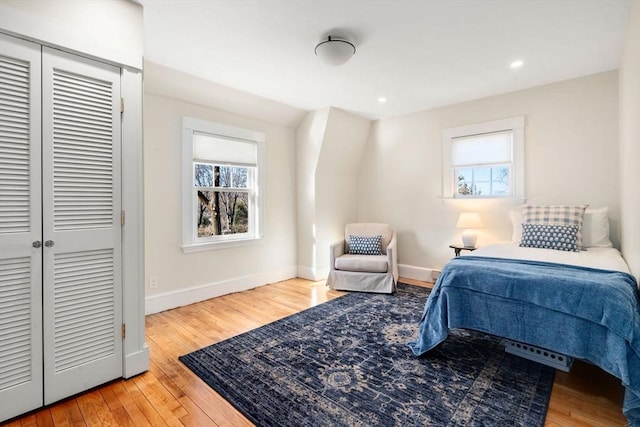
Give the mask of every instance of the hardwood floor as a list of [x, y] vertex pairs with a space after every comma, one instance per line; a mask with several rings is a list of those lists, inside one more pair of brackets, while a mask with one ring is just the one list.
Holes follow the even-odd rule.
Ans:
[[[293, 279], [239, 293], [232, 294], [149, 316], [146, 320], [146, 333], [151, 355], [150, 371], [128, 380], [118, 380], [3, 424], [9, 426], [249, 426], [250, 422], [178, 361], [177, 357], [213, 343], [239, 334], [339, 296], [344, 293], [329, 290], [320, 282]], [[546, 426], [625, 426], [626, 422], [621, 412], [623, 390], [618, 380], [595, 367], [584, 363], [575, 363], [570, 374], [557, 372], [546, 422]], [[404, 278], [403, 282], [423, 286], [431, 285]]]

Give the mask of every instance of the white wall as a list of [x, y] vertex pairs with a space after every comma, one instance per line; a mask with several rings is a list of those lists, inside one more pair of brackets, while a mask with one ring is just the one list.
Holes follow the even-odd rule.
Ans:
[[0, 28], [16, 35], [25, 35], [35, 41], [54, 47], [62, 47], [66, 50], [109, 61], [142, 70], [143, 52], [143, 13], [142, 6], [128, 0], [94, 0], [90, 1], [74, 0], [0, 0]]
[[371, 121], [335, 108], [326, 108], [314, 112], [308, 113], [296, 130], [296, 140], [298, 248], [298, 276], [312, 280], [319, 280], [327, 277], [329, 269], [329, 245], [344, 235], [344, 225], [357, 219], [358, 177], [362, 154], [368, 137]]
[[465, 210], [479, 211], [486, 227], [479, 233], [478, 245], [510, 239], [511, 228], [508, 218], [508, 210], [519, 206], [521, 201], [510, 204], [487, 201], [454, 201], [443, 203], [440, 199], [441, 187], [442, 129], [521, 115], [525, 116], [525, 130], [526, 174], [525, 191], [528, 203], [549, 204], [569, 204], [586, 203], [594, 207], [609, 206], [614, 245], [619, 243], [618, 144], [618, 80], [616, 70], [474, 101], [382, 120], [374, 124], [360, 169], [358, 215], [359, 221], [383, 221], [392, 223], [398, 231], [399, 264], [438, 269], [454, 255], [447, 245], [460, 242], [460, 231], [455, 228], [458, 212]]
[[[268, 122], [192, 103], [189, 99], [177, 99], [163, 95], [174, 81], [193, 85], [207, 91], [207, 86], [197, 86], [201, 82], [188, 75], [174, 71], [166, 73], [167, 81], [145, 87], [144, 131], [145, 201], [145, 266], [147, 290], [147, 313], [154, 312], [235, 291], [242, 290], [296, 276], [296, 215], [294, 129], [281, 124]], [[264, 238], [262, 242], [245, 246], [186, 254], [181, 251], [181, 148], [183, 115], [200, 119], [263, 132], [266, 136], [265, 149], [265, 219]], [[150, 276], [158, 279], [157, 290], [148, 287]], [[146, 76], [156, 69], [151, 65], [145, 69]], [[216, 98], [213, 90], [209, 95]], [[279, 108], [274, 102], [273, 108]]]
[[620, 70], [620, 176], [621, 225], [622, 231], [621, 248], [624, 256], [632, 272], [636, 278], [640, 278], [640, 192], [638, 188], [638, 164], [640, 160], [640, 3], [632, 2], [629, 17], [622, 60]]

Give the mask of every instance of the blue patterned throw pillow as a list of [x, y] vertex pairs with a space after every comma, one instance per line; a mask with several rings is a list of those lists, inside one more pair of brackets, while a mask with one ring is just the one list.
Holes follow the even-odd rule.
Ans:
[[382, 235], [372, 236], [359, 236], [349, 235], [349, 254], [356, 255], [382, 255], [381, 247]]
[[559, 225], [537, 224], [532, 224], [522, 223], [523, 232], [520, 247], [527, 247], [542, 248], [566, 251], [580, 251], [577, 242], [578, 225]]

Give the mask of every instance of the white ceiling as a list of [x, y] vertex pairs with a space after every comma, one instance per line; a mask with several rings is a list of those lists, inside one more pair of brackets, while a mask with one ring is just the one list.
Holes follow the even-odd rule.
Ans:
[[[282, 0], [140, 0], [144, 7], [145, 60], [305, 110], [313, 110], [333, 106], [370, 118], [388, 117], [489, 96], [618, 68], [630, 0]], [[358, 48], [355, 56], [345, 65], [334, 67], [323, 64], [314, 54], [314, 46], [327, 34], [348, 36]], [[508, 65], [517, 58], [524, 61], [524, 67], [514, 70]], [[382, 95], [389, 101], [381, 105], [377, 100]]]

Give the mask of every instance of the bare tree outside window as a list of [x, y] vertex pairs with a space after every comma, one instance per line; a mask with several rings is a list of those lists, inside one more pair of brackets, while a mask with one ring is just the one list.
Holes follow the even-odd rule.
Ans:
[[194, 185], [196, 189], [198, 202], [197, 219], [197, 236], [202, 237], [249, 233], [249, 168], [195, 163], [194, 172]]
[[464, 175], [459, 175], [458, 178], [458, 193], [462, 195], [478, 195], [481, 193], [477, 189], [475, 185], [468, 183]]
[[510, 178], [510, 168], [502, 166], [496, 166], [492, 167], [476, 167], [456, 168], [457, 184], [457, 190], [459, 195], [466, 196], [506, 196], [509, 194]]

